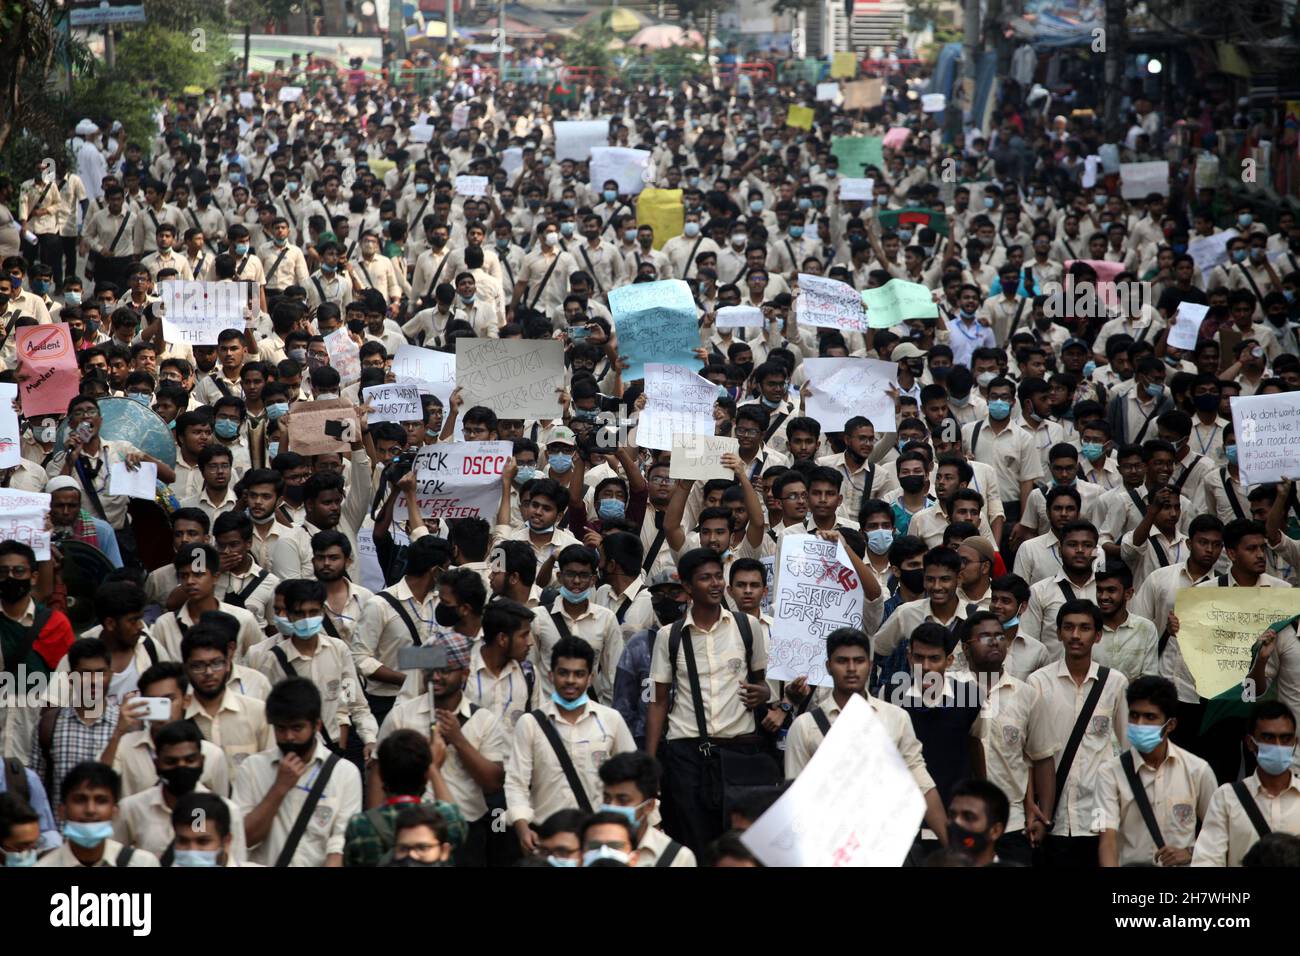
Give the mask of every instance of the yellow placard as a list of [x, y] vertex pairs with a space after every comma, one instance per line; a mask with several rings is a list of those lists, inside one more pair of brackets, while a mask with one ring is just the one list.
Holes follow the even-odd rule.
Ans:
[[394, 161], [383, 159], [371, 159], [367, 161], [368, 166], [372, 173], [379, 177], [382, 177], [395, 168], [396, 164]]
[[[1249, 671], [1252, 646], [1272, 624], [1300, 615], [1300, 588], [1253, 588], [1199, 587], [1180, 589], [1176, 597], [1175, 612], [1179, 620], [1178, 644], [1201, 697], [1212, 698], [1241, 683]], [[1161, 629], [1165, 622], [1156, 622], [1157, 629]]]
[[855, 77], [857, 72], [857, 64], [856, 55], [852, 52], [838, 52], [833, 54], [831, 64], [831, 79], [847, 78], [851, 79]]
[[639, 195], [637, 205], [637, 224], [652, 226], [654, 233], [653, 248], [660, 249], [668, 239], [680, 235], [683, 231], [684, 217], [683, 191], [679, 189], [666, 189], [646, 188]]
[[811, 131], [815, 114], [813, 108], [795, 105], [789, 105], [786, 123], [788, 127]]

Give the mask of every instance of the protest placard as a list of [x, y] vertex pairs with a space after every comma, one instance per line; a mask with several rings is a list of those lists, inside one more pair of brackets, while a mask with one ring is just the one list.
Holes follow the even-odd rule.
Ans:
[[408, 131], [408, 135], [411, 142], [418, 143], [428, 143], [432, 142], [435, 132], [434, 127], [427, 123], [413, 124]]
[[840, 180], [840, 188], [839, 197], [842, 202], [855, 201], [871, 202], [874, 198], [874, 180], [870, 178], [848, 177]]
[[565, 380], [563, 345], [557, 341], [462, 338], [456, 341], [456, 382], [463, 391], [464, 407], [482, 406], [490, 409], [502, 419], [559, 419], [562, 409], [559, 394]]
[[925, 814], [925, 799], [891, 737], [865, 697], [852, 696], [809, 762], [776, 802], [740, 836], [742, 841], [766, 867], [899, 867], [906, 859]]
[[372, 410], [368, 417], [368, 423], [421, 421], [423, 417], [418, 386], [411, 384], [385, 384], [362, 389], [364, 403], [369, 404]]
[[[426, 518], [452, 519], [478, 517], [494, 523], [502, 492], [502, 474], [513, 453], [513, 445], [507, 441], [442, 442], [424, 447], [417, 452], [412, 466], [416, 477], [417, 499], [421, 515]], [[404, 495], [394, 509], [394, 518], [404, 522], [408, 516]]]
[[444, 410], [448, 408], [451, 394], [455, 388], [455, 355], [412, 344], [406, 344], [399, 347], [394, 357], [392, 369], [396, 384], [415, 384], [422, 395], [434, 395], [442, 402]]
[[454, 181], [454, 189], [457, 194], [468, 197], [481, 197], [487, 194], [489, 182], [488, 177], [484, 176], [458, 175]]
[[608, 118], [603, 119], [576, 121], [554, 121], [553, 126], [555, 138], [555, 157], [557, 163], [566, 159], [582, 162], [589, 160], [592, 147], [608, 145], [610, 124]]
[[945, 111], [946, 105], [946, 96], [942, 93], [935, 93], [933, 94], [923, 94], [921, 98], [922, 104], [922, 111], [925, 113], [932, 113]]
[[815, 98], [816, 102], [832, 102], [836, 101], [840, 94], [840, 86], [837, 82], [817, 83]]
[[648, 362], [674, 362], [691, 360], [693, 350], [699, 347], [699, 329], [696, 305], [688, 284], [680, 278], [621, 286], [609, 291], [608, 300], [618, 338], [620, 354], [631, 364], [623, 373], [623, 381], [629, 382], [644, 378], [644, 364]]
[[878, 433], [895, 432], [897, 427], [895, 403], [888, 390], [890, 384], [897, 385], [897, 363], [861, 358], [807, 358], [803, 364], [811, 392], [807, 400], [806, 412], [827, 431], [840, 431], [848, 419], [860, 415], [868, 418]]
[[1167, 338], [1167, 345], [1181, 349], [1192, 350], [1196, 348], [1201, 325], [1208, 312], [1209, 306], [1187, 301], [1179, 303], [1175, 316], [1176, 322], [1170, 326]]
[[243, 332], [246, 324], [245, 313], [249, 303], [249, 282], [167, 280], [159, 284], [159, 291], [162, 301], [162, 321], [164, 337], [168, 343], [191, 345], [216, 345], [221, 332], [230, 329]]
[[788, 106], [786, 121], [787, 127], [806, 130], [811, 130], [815, 114], [814, 108], [792, 104]]
[[18, 414], [14, 407], [18, 386], [13, 383], [0, 383], [0, 469], [17, 467], [22, 461], [20, 424]]
[[470, 108], [468, 103], [459, 103], [452, 109], [451, 126], [452, 131], [458, 131], [464, 129], [468, 126], [470, 113]]
[[731, 437], [697, 434], [674, 434], [672, 438], [672, 455], [670, 465], [670, 478], [707, 481], [714, 478], [731, 479], [735, 477], [733, 472], [721, 464], [722, 454], [738, 454], [738, 441]]
[[48, 560], [50, 556], [50, 533], [45, 530], [45, 524], [50, 512], [50, 494], [23, 491], [7, 488], [0, 488], [0, 539], [17, 541], [32, 547], [38, 561]]
[[660, 249], [667, 240], [683, 233], [684, 220], [683, 189], [663, 189], [646, 187], [638, 197], [636, 207], [636, 218], [638, 225], [649, 225], [653, 231], [653, 249]]
[[1120, 164], [1121, 196], [1126, 199], [1143, 199], [1152, 192], [1167, 196], [1169, 192], [1169, 165], [1166, 160]]
[[26, 418], [53, 413], [63, 417], [67, 412], [69, 403], [79, 392], [80, 375], [77, 360], [68, 325], [60, 323], [20, 327], [16, 329], [16, 351], [20, 366], [17, 378], [21, 387], [21, 411]]
[[873, 108], [880, 105], [883, 98], [883, 80], [879, 78], [870, 78], [845, 84], [843, 88], [843, 102], [841, 107], [845, 110], [864, 110]]
[[872, 328], [889, 328], [909, 319], [938, 318], [938, 309], [930, 289], [924, 285], [899, 279], [892, 279], [879, 288], [863, 290], [861, 297], [866, 309], [867, 325]]
[[717, 328], [760, 328], [764, 327], [765, 322], [761, 308], [752, 306], [727, 306], [717, 309], [714, 322]]
[[1272, 624], [1300, 615], [1300, 590], [1292, 588], [1193, 587], [1177, 590], [1175, 612], [1179, 622], [1178, 643], [1183, 659], [1194, 679], [1199, 697], [1212, 698], [1242, 682], [1248, 675], [1253, 645]]
[[110, 476], [109, 495], [121, 495], [154, 501], [157, 493], [157, 467], [155, 463], [144, 461], [134, 470], [130, 469], [125, 461], [110, 463]]
[[646, 186], [646, 170], [652, 154], [647, 150], [618, 147], [598, 146], [591, 149], [590, 170], [590, 181], [594, 190], [602, 190], [607, 179], [615, 181], [620, 195], [638, 195]]
[[800, 273], [798, 277], [798, 297], [796, 301], [796, 319], [798, 324], [815, 327], [834, 328], [844, 331], [866, 332], [866, 319], [858, 293], [846, 283], [823, 277]]
[[1232, 397], [1230, 403], [1241, 481], [1247, 486], [1300, 476], [1300, 393], [1291, 392], [1244, 397]]
[[767, 676], [779, 680], [792, 680], [803, 675], [810, 685], [831, 686], [831, 680], [826, 671], [826, 636], [839, 627], [861, 628], [863, 618], [864, 597], [857, 574], [851, 569], [840, 564], [836, 557], [836, 544], [813, 535], [787, 534], [781, 538], [776, 573], [777, 589]]
[[760, 603], [760, 609], [763, 614], [770, 616], [773, 610], [774, 594], [774, 571], [776, 559], [776, 555], [768, 555], [758, 559], [764, 568], [765, 591]]
[[872, 166], [883, 169], [884, 163], [881, 137], [833, 137], [831, 153], [839, 160], [839, 171], [841, 175], [860, 177]]
[[353, 441], [359, 440], [361, 433], [360, 421], [354, 405], [343, 399], [330, 399], [311, 402], [299, 402], [294, 405], [288, 421], [288, 449], [282, 441], [280, 451], [290, 450], [303, 456], [349, 451]]
[[911, 129], [907, 127], [893, 127], [888, 130], [883, 138], [883, 146], [895, 150], [901, 149], [905, 144], [911, 135]]
[[522, 147], [510, 147], [502, 152], [501, 166], [507, 177], [511, 177], [523, 167]]
[[674, 435], [689, 434], [714, 435], [716, 428], [713, 412], [718, 387], [686, 367], [649, 362], [646, 366], [645, 379], [646, 404], [637, 418], [636, 443], [641, 446], [658, 450], [672, 450]]
[[855, 77], [857, 70], [857, 63], [856, 54], [851, 51], [832, 52], [831, 63], [831, 77], [837, 79]]
[[240, 107], [250, 109], [255, 107], [256, 103], [254, 93], [250, 91], [239, 91], [239, 101]]
[[1228, 229], [1209, 236], [1190, 239], [1187, 246], [1187, 254], [1192, 258], [1197, 269], [1204, 276], [1209, 274], [1210, 270], [1226, 261], [1228, 257], [1227, 248], [1230, 241], [1238, 235], [1236, 229]]
[[364, 528], [357, 531], [356, 537], [357, 547], [357, 561], [360, 573], [360, 585], [375, 593], [387, 586], [379, 561], [373, 535], [373, 528]]
[[360, 348], [346, 326], [342, 326], [323, 338], [328, 352], [331, 367], [339, 373], [342, 385], [347, 386], [359, 381], [361, 372], [360, 355]]
[[292, 86], [281, 86], [278, 92], [278, 101], [282, 103], [289, 102], [295, 102], [301, 98], [303, 91], [302, 87]]

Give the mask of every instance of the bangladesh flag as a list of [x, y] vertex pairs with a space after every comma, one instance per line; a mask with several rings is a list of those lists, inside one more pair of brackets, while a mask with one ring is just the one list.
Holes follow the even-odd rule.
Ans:
[[936, 233], [946, 236], [949, 232], [947, 218], [943, 212], [921, 207], [906, 207], [898, 210], [886, 210], [878, 212], [877, 217], [883, 229], [895, 231], [902, 225], [910, 227], [914, 232], [926, 226], [934, 229]]
[[[1235, 684], [1216, 696], [1207, 700], [1200, 730], [1203, 734], [1218, 722], [1230, 718], [1244, 719], [1249, 717], [1257, 700], [1276, 700], [1276, 682], [1264, 694], [1246, 699], [1241, 683]], [[1300, 618], [1291, 618], [1270, 624], [1267, 629], [1279, 634], [1288, 627], [1296, 625]], [[1251, 658], [1248, 671], [1254, 668], [1261, 645], [1257, 643], [1251, 648]]]

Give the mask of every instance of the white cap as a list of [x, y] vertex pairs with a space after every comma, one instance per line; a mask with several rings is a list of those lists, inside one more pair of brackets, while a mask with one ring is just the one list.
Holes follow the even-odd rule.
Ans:
[[58, 491], [70, 489], [78, 490], [80, 493], [81, 488], [76, 479], [70, 476], [61, 475], [50, 479], [45, 488], [45, 493], [50, 494]]
[[76, 135], [85, 136], [93, 135], [99, 132], [99, 128], [92, 120], [85, 118], [79, 122], [75, 128]]

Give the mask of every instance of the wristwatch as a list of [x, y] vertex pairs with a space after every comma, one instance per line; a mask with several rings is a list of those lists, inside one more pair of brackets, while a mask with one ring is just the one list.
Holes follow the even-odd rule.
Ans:
[[783, 712], [787, 713], [791, 713], [793, 709], [793, 705], [788, 702], [783, 700], [777, 705]]

